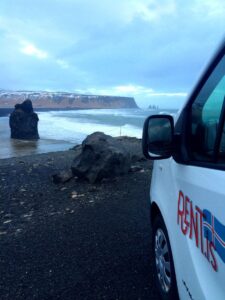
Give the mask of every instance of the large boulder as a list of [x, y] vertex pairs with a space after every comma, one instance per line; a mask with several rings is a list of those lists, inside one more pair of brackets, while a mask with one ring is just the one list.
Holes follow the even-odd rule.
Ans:
[[39, 139], [38, 128], [38, 120], [39, 122], [38, 116], [33, 110], [33, 108], [31, 100], [27, 99], [21, 104], [16, 104], [15, 107], [14, 111], [10, 114], [9, 124], [11, 129], [11, 138], [16, 139], [35, 140]]
[[121, 142], [114, 138], [110, 136], [100, 132], [95, 132], [87, 137], [82, 144], [82, 151], [74, 160], [71, 168], [74, 175], [80, 178], [86, 179], [91, 183], [100, 182], [104, 178], [108, 178], [128, 173], [131, 163], [131, 158], [130, 154]]
[[124, 145], [124, 146], [129, 152], [131, 156], [132, 163], [140, 162], [142, 161], [146, 161], [146, 159], [143, 154], [142, 147], [142, 140], [134, 137], [122, 136], [121, 136], [116, 138], [120, 143]]

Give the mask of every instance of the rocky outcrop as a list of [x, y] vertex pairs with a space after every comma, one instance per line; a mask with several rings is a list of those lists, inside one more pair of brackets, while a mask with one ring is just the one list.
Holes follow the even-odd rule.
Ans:
[[105, 178], [109, 178], [127, 173], [128, 173], [131, 165], [131, 156], [129, 152], [119, 140], [103, 133], [99, 132], [95, 132], [87, 137], [82, 144], [82, 150], [80, 154], [74, 160], [71, 168], [74, 175], [80, 178], [88, 180], [90, 183], [99, 182]]
[[32, 140], [36, 140], [39, 139], [38, 128], [38, 120], [39, 122], [38, 116], [33, 110], [33, 108], [31, 100], [27, 99], [21, 104], [16, 104], [15, 107], [14, 111], [10, 114], [9, 124], [11, 129], [11, 138], [16, 139]]

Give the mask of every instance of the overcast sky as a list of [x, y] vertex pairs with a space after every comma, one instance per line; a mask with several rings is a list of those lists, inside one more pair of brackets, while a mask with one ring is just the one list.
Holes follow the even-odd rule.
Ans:
[[23, 90], [78, 91], [84, 93], [134, 96], [139, 106], [146, 107], [150, 104], [155, 104], [161, 107], [179, 107], [191, 90], [203, 68], [210, 58], [224, 36], [225, 30], [225, 0], [69, 0], [0, 0], [0, 89]]

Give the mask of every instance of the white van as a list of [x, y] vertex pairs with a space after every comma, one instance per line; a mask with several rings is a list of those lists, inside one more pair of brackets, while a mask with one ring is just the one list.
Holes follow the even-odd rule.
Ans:
[[225, 41], [219, 50], [199, 81], [185, 105], [175, 120], [169, 115], [154, 115], [147, 118], [144, 125], [143, 134], [143, 153], [149, 159], [155, 160], [152, 176], [150, 193], [151, 203], [152, 240], [157, 287], [158, 286], [162, 299], [177, 299], [200, 300], [204, 299], [215, 300], [225, 300], [225, 123]]

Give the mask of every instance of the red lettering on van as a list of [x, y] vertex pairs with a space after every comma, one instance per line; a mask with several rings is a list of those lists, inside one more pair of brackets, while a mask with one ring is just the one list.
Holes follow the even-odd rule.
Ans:
[[186, 225], [186, 228], [184, 228], [184, 224], [185, 208], [185, 199], [184, 195], [181, 190], [179, 193], [178, 201], [178, 205], [177, 220], [178, 226], [180, 223], [181, 229], [184, 235], [186, 235], [188, 229]]
[[210, 261], [212, 266], [215, 271], [219, 270], [218, 269], [217, 263], [214, 252], [215, 250], [215, 246], [211, 241], [209, 244], [209, 248], [211, 256], [211, 261]]
[[216, 258], [214, 253], [215, 247], [213, 243], [203, 236], [203, 221], [204, 215], [202, 210], [198, 206], [194, 206], [192, 202], [189, 197], [184, 195], [183, 191], [179, 191], [178, 199], [177, 218], [177, 223], [180, 227], [181, 231], [185, 236], [188, 235], [190, 239], [194, 238], [197, 249], [200, 243], [200, 248], [202, 253], [207, 259], [215, 271], [219, 270], [218, 269]]

